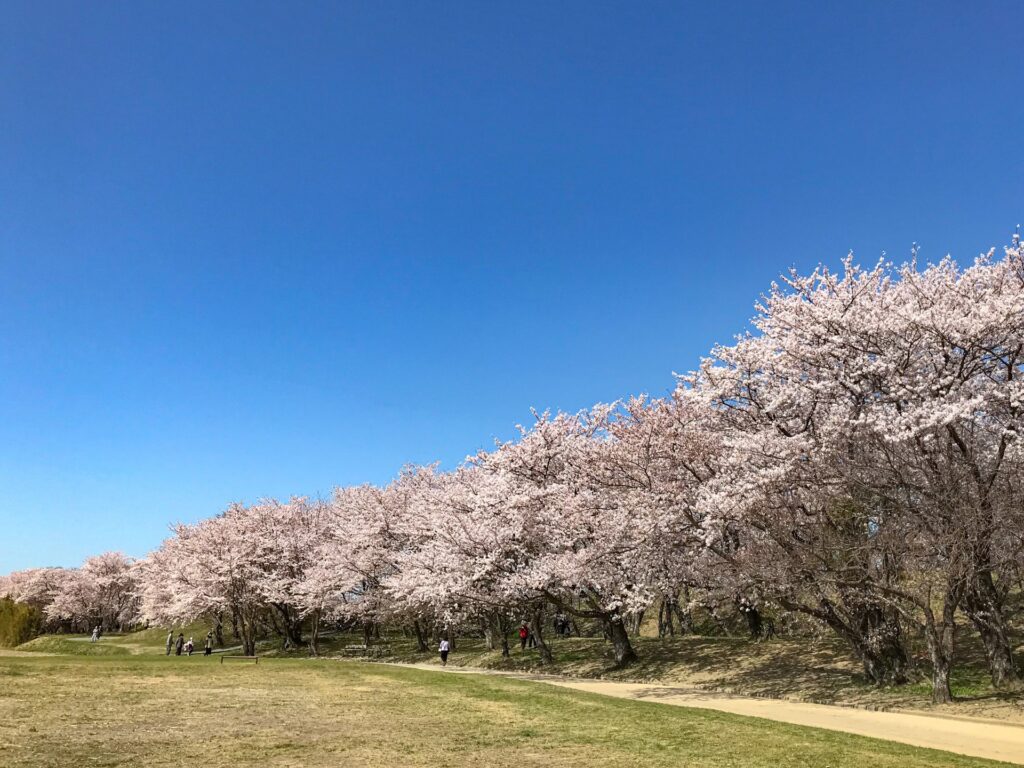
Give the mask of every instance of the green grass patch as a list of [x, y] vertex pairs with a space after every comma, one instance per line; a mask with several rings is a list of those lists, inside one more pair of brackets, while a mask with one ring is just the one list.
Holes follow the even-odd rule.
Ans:
[[79, 656], [118, 656], [130, 654], [129, 649], [112, 641], [112, 638], [104, 638], [96, 642], [91, 642], [87, 636], [57, 635], [44, 635], [18, 646], [16, 650], [27, 652]]

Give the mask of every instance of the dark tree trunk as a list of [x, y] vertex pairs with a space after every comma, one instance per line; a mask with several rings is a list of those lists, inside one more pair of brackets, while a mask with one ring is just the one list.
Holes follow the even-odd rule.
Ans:
[[303, 644], [302, 633], [302, 622], [295, 612], [286, 604], [275, 603], [274, 607], [280, 617], [280, 626], [275, 617], [272, 616], [275, 631], [287, 639], [292, 646], [298, 647]]
[[541, 660], [543, 664], [553, 664], [553, 657], [550, 649], [543, 637], [543, 605], [538, 605], [533, 609], [532, 616], [532, 623], [533, 633]]
[[511, 627], [510, 623], [505, 615], [499, 613], [497, 616], [497, 628], [500, 639], [502, 656], [506, 658], [510, 657], [510, 650], [508, 638], [511, 631]]
[[1017, 682], [1018, 678], [1013, 658], [1012, 645], [1009, 639], [1005, 615], [1004, 602], [997, 589], [990, 571], [984, 569], [976, 575], [964, 597], [964, 611], [978, 632], [984, 644], [989, 668], [993, 684], [996, 688], [1005, 688]]
[[756, 607], [747, 605], [743, 607], [742, 612], [746, 619], [751, 638], [755, 640], [761, 638], [762, 628], [762, 621], [760, 613]]
[[862, 646], [860, 654], [866, 675], [877, 685], [892, 684], [904, 684], [907, 680], [907, 671], [909, 660], [902, 638], [902, 632], [898, 617], [878, 606], [872, 606], [865, 609], [861, 617], [857, 642]]
[[683, 611], [680, 607], [678, 602], [673, 600], [670, 607], [675, 611], [679, 624], [681, 635], [692, 634], [693, 630], [693, 622], [692, 617], [689, 611]]
[[248, 617], [243, 614], [239, 619], [239, 626], [243, 647], [243, 654], [249, 656], [256, 656], [256, 637], [257, 625], [255, 612], [252, 612]]
[[632, 647], [625, 627], [620, 618], [616, 617], [608, 617], [603, 620], [606, 635], [612, 644], [616, 667], [625, 667], [637, 659], [635, 652]]
[[414, 630], [417, 642], [417, 650], [420, 652], [426, 652], [429, 650], [427, 642], [427, 633], [421, 626], [418, 620], [414, 620], [413, 628]]
[[[832, 603], [822, 598], [816, 608], [794, 601], [782, 600], [782, 606], [788, 610], [808, 615], [826, 624], [840, 637], [847, 642], [855, 655], [861, 662], [866, 676], [876, 685], [901, 684], [907, 682], [908, 657], [901, 638], [898, 621], [880, 608], [868, 606], [859, 616], [847, 621]], [[872, 626], [882, 627], [886, 627], [884, 632], [871, 632]]]
[[218, 612], [215, 617], [214, 630], [214, 634], [216, 643], [219, 648], [224, 648], [223, 619], [223, 612]]

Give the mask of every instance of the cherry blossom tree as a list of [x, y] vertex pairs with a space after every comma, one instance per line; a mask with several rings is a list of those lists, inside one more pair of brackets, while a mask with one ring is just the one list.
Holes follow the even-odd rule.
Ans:
[[702, 461], [698, 430], [677, 429], [689, 419], [677, 404], [657, 403], [649, 407], [643, 398], [623, 404], [600, 405], [580, 414], [539, 415], [531, 430], [523, 430], [519, 440], [476, 458], [476, 466], [504, 477], [518, 500], [514, 527], [523, 539], [523, 564], [509, 580], [526, 592], [534, 590], [564, 612], [599, 621], [612, 645], [616, 664], [625, 666], [636, 658], [624, 621], [646, 609], [660, 593], [677, 588], [684, 573], [690, 566], [697, 537], [691, 501], [700, 478], [672, 459]]
[[[865, 271], [848, 260], [841, 275], [820, 268], [805, 278], [794, 274], [760, 303], [757, 332], [716, 350], [685, 385], [721, 415], [727, 436], [726, 467], [707, 488], [704, 502], [709, 539], [729, 540], [750, 553], [761, 547], [762, 584], [777, 583], [783, 561], [815, 591], [815, 606], [802, 606], [833, 625], [837, 600], [860, 611], [862, 630], [880, 629], [865, 618], [886, 607], [920, 628], [928, 644], [933, 668], [933, 698], [948, 701], [957, 609], [964, 608], [984, 638], [995, 683], [1002, 684], [1014, 675], [1005, 629], [1005, 602], [994, 575], [1015, 550], [995, 547], [995, 532], [1011, 524], [1020, 505], [998, 500], [1012, 489], [1019, 470], [1020, 354], [1024, 344], [1021, 254], [1017, 244], [999, 262], [987, 255], [963, 271], [950, 259], [921, 270], [913, 262], [897, 270], [884, 263]], [[814, 560], [815, 569], [798, 567]]]
[[18, 602], [32, 605], [42, 610], [51, 604], [61, 585], [69, 573], [68, 568], [50, 568], [35, 568], [12, 572], [5, 576], [0, 577], [0, 596], [7, 596]]
[[[437, 619], [444, 627], [480, 623], [486, 635], [498, 636], [504, 655], [509, 655], [508, 638], [516, 616], [530, 616], [536, 627], [538, 607], [543, 598], [541, 591], [526, 584], [522, 576], [531, 556], [522, 524], [526, 516], [520, 505], [532, 504], [531, 494], [519, 495], [505, 475], [468, 464], [450, 473], [439, 473], [428, 467], [406, 475], [409, 545], [396, 550], [395, 573], [387, 585], [390, 598], [408, 611]], [[551, 661], [550, 653], [541, 636], [539, 649], [543, 660]]]
[[233, 504], [219, 516], [191, 525], [180, 524], [174, 527], [174, 536], [165, 541], [159, 550], [152, 554], [144, 568], [143, 611], [146, 618], [165, 623], [182, 623], [206, 616], [228, 615], [238, 629], [245, 655], [254, 655], [260, 617], [270, 606], [264, 591], [266, 543], [258, 516], [241, 504]]
[[97, 626], [122, 629], [138, 620], [138, 609], [136, 573], [133, 560], [118, 552], [109, 552], [86, 559], [81, 568], [63, 572], [51, 601], [45, 608], [46, 615], [53, 620], [66, 620], [84, 627]]

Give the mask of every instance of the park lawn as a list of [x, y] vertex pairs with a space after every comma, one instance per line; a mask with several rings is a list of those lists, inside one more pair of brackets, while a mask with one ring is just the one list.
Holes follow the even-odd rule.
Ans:
[[[599, 637], [550, 638], [556, 663], [544, 666], [535, 648], [521, 650], [516, 643], [509, 658], [503, 658], [499, 652], [487, 650], [481, 637], [459, 637], [449, 665], [512, 672], [542, 673], [620, 681], [653, 682], [764, 697], [890, 710], [929, 710], [942, 715], [982, 717], [1024, 725], [1024, 689], [997, 691], [992, 688], [980, 642], [967, 632], [958, 637], [958, 663], [952, 675], [954, 704], [932, 705], [926, 664], [921, 658], [916, 681], [908, 685], [879, 688], [867, 683], [845, 645], [832, 638], [778, 638], [762, 644], [745, 638], [690, 635], [668, 639], [633, 638], [639, 661], [622, 670], [613, 666], [609, 644]], [[21, 651], [75, 655], [163, 655], [167, 628], [153, 628], [136, 632], [105, 634], [98, 643], [90, 643], [87, 635], [46, 635], [17, 647]], [[372, 642], [384, 651], [377, 659], [406, 662], [435, 662], [435, 651], [417, 652], [414, 640], [400, 632], [387, 631]], [[363, 643], [362, 635], [326, 633], [321, 641], [321, 656], [345, 657], [345, 646]], [[281, 659], [298, 659], [310, 655], [306, 645], [284, 651], [278, 638], [259, 641], [259, 654]], [[201, 621], [173, 630], [195, 638], [199, 649], [210, 626]], [[229, 652], [242, 652], [229, 637]], [[1017, 648], [1017, 657], [1024, 657], [1024, 647]]]
[[451, 675], [365, 663], [324, 660], [264, 659], [257, 665], [201, 657], [130, 656], [52, 656], [19, 654], [0, 656], [0, 764], [6, 768], [54, 766], [304, 766], [612, 766], [805, 766], [817, 768], [999, 765], [991, 762], [849, 735], [718, 713], [608, 698], [493, 676]]
[[[451, 665], [500, 671], [541, 673], [632, 682], [652, 682], [755, 696], [887, 710], [926, 710], [945, 715], [982, 717], [1024, 724], [1024, 689], [998, 691], [992, 688], [980, 640], [965, 632], [958, 636], [958, 658], [952, 676], [953, 704], [933, 705], [926, 659], [919, 658], [915, 681], [905, 686], [876, 687], [867, 681], [846, 646], [832, 638], [778, 638], [761, 644], [745, 638], [687, 636], [668, 639], [633, 638], [639, 660], [624, 669], [614, 667], [609, 644], [600, 638], [551, 639], [554, 665], [544, 665], [535, 649], [520, 650], [517, 642], [508, 658], [486, 649], [481, 638], [458, 638]], [[389, 660], [408, 662], [434, 661], [436, 652], [418, 652], [412, 639], [396, 636], [388, 640]], [[1024, 657], [1024, 647], [1017, 647], [1017, 658]]]

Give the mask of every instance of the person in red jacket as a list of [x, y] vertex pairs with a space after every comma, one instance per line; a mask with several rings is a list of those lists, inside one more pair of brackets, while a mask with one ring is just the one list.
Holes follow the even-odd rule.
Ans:
[[519, 629], [519, 635], [521, 643], [521, 649], [525, 650], [526, 646], [530, 633], [528, 625], [524, 622]]

